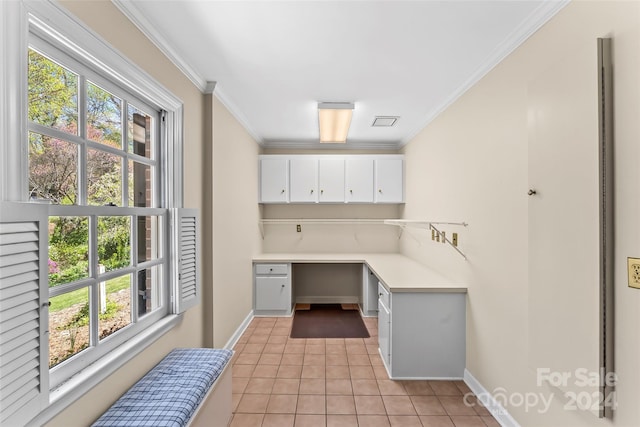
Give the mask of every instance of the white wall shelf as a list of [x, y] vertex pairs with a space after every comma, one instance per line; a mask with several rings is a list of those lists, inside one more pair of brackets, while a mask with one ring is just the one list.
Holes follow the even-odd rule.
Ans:
[[432, 238], [437, 235], [437, 240], [448, 244], [462, 256], [466, 261], [467, 259], [465, 254], [446, 236], [445, 232], [440, 231], [441, 226], [459, 226], [466, 227], [469, 225], [465, 222], [435, 222], [420, 220], [388, 219], [384, 221], [384, 224], [398, 226], [403, 230], [407, 228], [418, 228], [432, 231]]
[[466, 227], [469, 225], [465, 222], [441, 222], [418, 220], [392, 219], [370, 219], [348, 218], [296, 218], [290, 218], [286, 219], [261, 219], [259, 222], [259, 227], [263, 240], [265, 236], [264, 227], [266, 225], [315, 225], [387, 225], [400, 227], [401, 235], [403, 230], [407, 228], [416, 228], [420, 229], [431, 230], [433, 235], [437, 235], [437, 240], [448, 244], [462, 256], [466, 260], [466, 255], [446, 236], [445, 232], [440, 231], [441, 226], [459, 226]]
[[385, 225], [388, 220], [382, 219], [361, 219], [351, 218], [337, 219], [333, 218], [329, 219], [292, 218], [290, 219], [261, 219], [259, 222], [259, 226], [263, 240], [264, 238], [264, 225], [289, 225], [293, 224], [302, 226], [303, 224], [310, 225], [360, 225], [358, 224], [367, 225]]

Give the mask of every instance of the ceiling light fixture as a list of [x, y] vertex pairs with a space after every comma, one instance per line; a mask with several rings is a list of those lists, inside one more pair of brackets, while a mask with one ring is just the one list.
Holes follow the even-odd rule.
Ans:
[[347, 136], [351, 120], [354, 107], [354, 103], [338, 102], [320, 102], [318, 106], [319, 127], [321, 143], [346, 143]]

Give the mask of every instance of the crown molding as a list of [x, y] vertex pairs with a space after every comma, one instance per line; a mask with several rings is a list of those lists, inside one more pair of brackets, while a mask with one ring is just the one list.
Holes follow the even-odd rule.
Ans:
[[213, 93], [215, 90], [217, 83], [218, 82], [212, 81], [208, 81], [206, 84], [205, 90], [203, 91], [205, 95], [206, 94], [213, 94]]
[[202, 92], [207, 94], [208, 81], [196, 72], [171, 46], [161, 32], [152, 25], [133, 3], [125, 0], [110, 0], [158, 49]]
[[520, 25], [510, 33], [486, 59], [480, 67], [455, 91], [438, 107], [426, 116], [425, 121], [400, 142], [400, 147], [403, 147], [413, 139], [437, 117], [450, 106], [468, 90], [477, 83], [497, 65], [515, 50], [562, 9], [569, 4], [570, 0], [553, 0], [544, 2], [533, 11], [529, 15]]
[[204, 94], [215, 94], [218, 99], [229, 111], [232, 115], [244, 128], [259, 145], [263, 145], [262, 138], [253, 130], [248, 121], [239, 108], [226, 96], [219, 83], [208, 81], [200, 75], [172, 48], [170, 43], [146, 18], [134, 4], [125, 0], [110, 0], [163, 54]]
[[227, 97], [219, 82], [215, 86], [214, 94], [217, 98], [226, 108], [235, 119], [239, 122], [251, 137], [255, 140], [258, 145], [263, 146], [264, 142], [262, 138], [257, 134], [249, 124], [249, 122], [238, 107]]
[[361, 141], [347, 141], [347, 143], [320, 143], [317, 141], [264, 141], [261, 145], [265, 148], [289, 149], [293, 150], [298, 149], [329, 150], [397, 150], [401, 148], [399, 142], [383, 142]]

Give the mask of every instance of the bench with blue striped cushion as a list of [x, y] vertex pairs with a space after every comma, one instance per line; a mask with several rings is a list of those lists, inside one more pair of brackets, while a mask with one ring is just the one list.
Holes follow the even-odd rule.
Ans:
[[182, 427], [186, 425], [207, 393], [230, 360], [233, 354], [231, 350], [196, 348], [174, 349], [167, 356], [132, 387], [106, 412], [92, 425], [96, 427]]

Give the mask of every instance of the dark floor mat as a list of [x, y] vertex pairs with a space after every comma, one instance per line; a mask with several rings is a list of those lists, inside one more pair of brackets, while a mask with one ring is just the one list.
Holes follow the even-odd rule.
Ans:
[[311, 304], [310, 310], [296, 310], [291, 331], [291, 338], [369, 338], [370, 336], [359, 312], [355, 310], [343, 310], [340, 304]]

